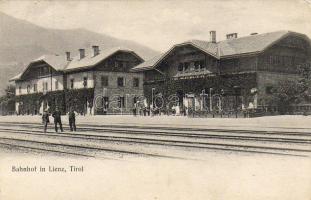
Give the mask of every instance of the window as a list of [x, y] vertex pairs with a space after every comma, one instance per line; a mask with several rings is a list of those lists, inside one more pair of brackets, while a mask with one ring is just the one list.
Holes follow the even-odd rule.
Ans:
[[101, 79], [101, 86], [103, 87], [108, 86], [109, 82], [108, 84], [108, 76], [102, 76]]
[[197, 70], [200, 68], [200, 61], [195, 61], [194, 65], [194, 69]]
[[126, 63], [128, 62], [123, 62], [123, 68], [126, 69], [128, 64]]
[[34, 84], [33, 90], [35, 91], [33, 92], [37, 92], [37, 84]]
[[94, 82], [93, 80], [94, 88], [95, 88], [97, 84], [97, 78], [96, 74], [93, 74], [93, 76]]
[[48, 89], [48, 83], [46, 82], [44, 82], [44, 90], [47, 91]]
[[45, 75], [49, 73], [49, 68], [47, 67], [43, 67], [43, 74]]
[[118, 63], [118, 68], [120, 68], [120, 70], [123, 66], [123, 62], [121, 61], [117, 61]]
[[85, 89], [87, 87], [88, 79], [89, 78], [85, 77], [83, 79], [83, 85]]
[[120, 108], [124, 108], [125, 106], [125, 98], [123, 97], [119, 97], [118, 104], [119, 109]]
[[102, 100], [102, 106], [105, 110], [109, 108], [109, 97], [103, 97]]
[[194, 70], [195, 68], [195, 63], [193, 62], [188, 63], [190, 64], [190, 68], [189, 66], [190, 71]]
[[70, 82], [70, 88], [73, 89], [74, 87], [74, 79], [71, 79]]
[[57, 79], [55, 82], [55, 90], [58, 90], [59, 84]]
[[291, 65], [294, 65], [295, 61], [295, 57], [291, 57]]
[[121, 61], [115, 61], [115, 68], [121, 69], [123, 66], [123, 62]]
[[178, 71], [181, 72], [183, 71], [183, 63], [179, 63], [178, 67]]
[[273, 87], [271, 86], [267, 86], [265, 89], [266, 94], [272, 94], [273, 92]]
[[282, 64], [282, 57], [281, 56], [277, 56], [278, 58], [278, 64]]
[[189, 63], [185, 62], [187, 63], [184, 63], [184, 71], [188, 71], [189, 67]]
[[42, 82], [42, 85], [43, 91], [47, 91], [48, 89], [48, 83], [46, 82]]
[[287, 60], [286, 59], [278, 55], [274, 55], [270, 56], [270, 64], [273, 65], [278, 65], [283, 63], [283, 60]]
[[201, 60], [200, 63], [200, 69], [204, 69], [205, 68], [205, 64], [204, 60]]
[[27, 93], [30, 93], [30, 85], [27, 85]]
[[117, 81], [117, 85], [120, 87], [124, 87], [124, 78], [122, 77], [118, 77]]
[[217, 60], [212, 59], [211, 62], [212, 67], [213, 66], [217, 66]]
[[133, 81], [133, 87], [139, 87], [139, 78], [134, 78]]

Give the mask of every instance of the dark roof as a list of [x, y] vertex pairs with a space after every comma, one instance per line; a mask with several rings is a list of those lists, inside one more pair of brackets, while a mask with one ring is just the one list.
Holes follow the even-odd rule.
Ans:
[[153, 67], [156, 63], [163, 55], [164, 54], [159, 54], [161, 55], [158, 55], [149, 60], [146, 61], [138, 65], [131, 69], [134, 71], [141, 71], [151, 69], [153, 69]]
[[277, 31], [268, 33], [252, 35], [244, 37], [238, 38], [229, 39], [221, 41], [214, 43], [208, 41], [200, 40], [190, 40], [180, 44], [175, 45], [165, 53], [158, 56], [158, 60], [152, 60], [152, 62], [147, 61], [133, 68], [134, 71], [144, 70], [149, 69], [149, 70], [153, 68], [168, 55], [171, 51], [177, 47], [185, 45], [191, 45], [214, 57], [218, 59], [229, 57], [240, 56], [245, 54], [258, 53], [262, 52], [269, 47], [290, 34], [294, 34], [302, 36], [306, 38], [310, 41], [310, 40], [306, 35], [289, 31]]

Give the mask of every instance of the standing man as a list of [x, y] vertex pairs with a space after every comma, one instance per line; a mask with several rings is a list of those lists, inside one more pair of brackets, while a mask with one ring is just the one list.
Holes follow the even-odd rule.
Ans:
[[58, 129], [57, 124], [59, 124], [61, 131], [62, 133], [63, 131], [61, 119], [61, 113], [58, 108], [57, 106], [53, 114], [52, 115], [54, 119], [55, 129], [56, 132], [58, 132]]
[[137, 107], [137, 103], [135, 101], [134, 106], [132, 110], [133, 112], [133, 116], [136, 117]]
[[44, 132], [45, 134], [47, 130], [47, 126], [50, 121], [49, 120], [49, 112], [48, 114], [47, 110], [44, 110], [42, 117], [42, 122], [44, 126]]
[[76, 131], [75, 115], [75, 114], [74, 110], [75, 109], [71, 108], [69, 114], [68, 113], [69, 117], [68, 115], [69, 119], [70, 131]]

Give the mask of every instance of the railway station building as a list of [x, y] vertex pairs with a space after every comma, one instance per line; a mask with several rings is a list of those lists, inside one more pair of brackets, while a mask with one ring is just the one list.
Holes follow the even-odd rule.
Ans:
[[[220, 41], [216, 41], [216, 31], [210, 31], [210, 39], [206, 41], [202, 40], [190, 40], [173, 46], [166, 52], [134, 67], [131, 71], [144, 73], [144, 94], [147, 99], [149, 104], [160, 109], [166, 110], [170, 110], [172, 106], [178, 106], [181, 112], [186, 112], [221, 113], [239, 112], [248, 109], [268, 109], [265, 100], [271, 93], [272, 87], [282, 80], [293, 80], [299, 78], [299, 65], [310, 62], [311, 58], [311, 44], [310, 40], [306, 35], [289, 31], [280, 31], [261, 34], [253, 33], [245, 37], [238, 37], [238, 33], [226, 34], [226, 40]], [[311, 109], [309, 103], [306, 109]]]
[[78, 56], [72, 57], [70, 51], [63, 55], [45, 55], [30, 62], [21, 73], [9, 80], [15, 82], [16, 90], [16, 114], [37, 114], [41, 113], [46, 109], [54, 110], [56, 106], [64, 113], [73, 108], [78, 112], [82, 114], [107, 114], [130, 113], [138, 96], [143, 96], [143, 73], [130, 72], [131, 68], [145, 61], [132, 50], [125, 48], [101, 48], [98, 46], [93, 46], [89, 49], [78, 49]]

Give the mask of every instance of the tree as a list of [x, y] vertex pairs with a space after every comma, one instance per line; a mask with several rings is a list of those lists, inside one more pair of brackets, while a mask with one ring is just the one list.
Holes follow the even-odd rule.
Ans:
[[1, 113], [3, 114], [7, 114], [9, 112], [13, 112], [15, 109], [15, 86], [11, 85], [9, 85], [5, 90], [5, 95], [0, 97], [0, 103]]
[[311, 62], [307, 63], [305, 63], [299, 66], [299, 70], [301, 75], [300, 83], [304, 85], [305, 89], [301, 95], [301, 96], [305, 101], [310, 102], [311, 100]]
[[269, 106], [277, 106], [280, 113], [280, 114], [284, 114], [287, 112], [291, 112], [291, 105], [296, 105], [302, 102], [307, 102], [311, 100], [311, 65], [310, 63], [306, 63], [299, 66], [299, 68], [300, 78], [296, 80], [284, 80], [280, 81], [277, 85], [274, 85], [272, 90], [272, 94], [265, 97], [264, 98], [265, 103]]
[[302, 95], [306, 89], [304, 84], [298, 81], [294, 80], [284, 80], [279, 82], [278, 87], [275, 87], [272, 91], [271, 99], [278, 108], [280, 113], [284, 114], [287, 112], [291, 112], [290, 107], [291, 105], [300, 103], [302, 100]]

